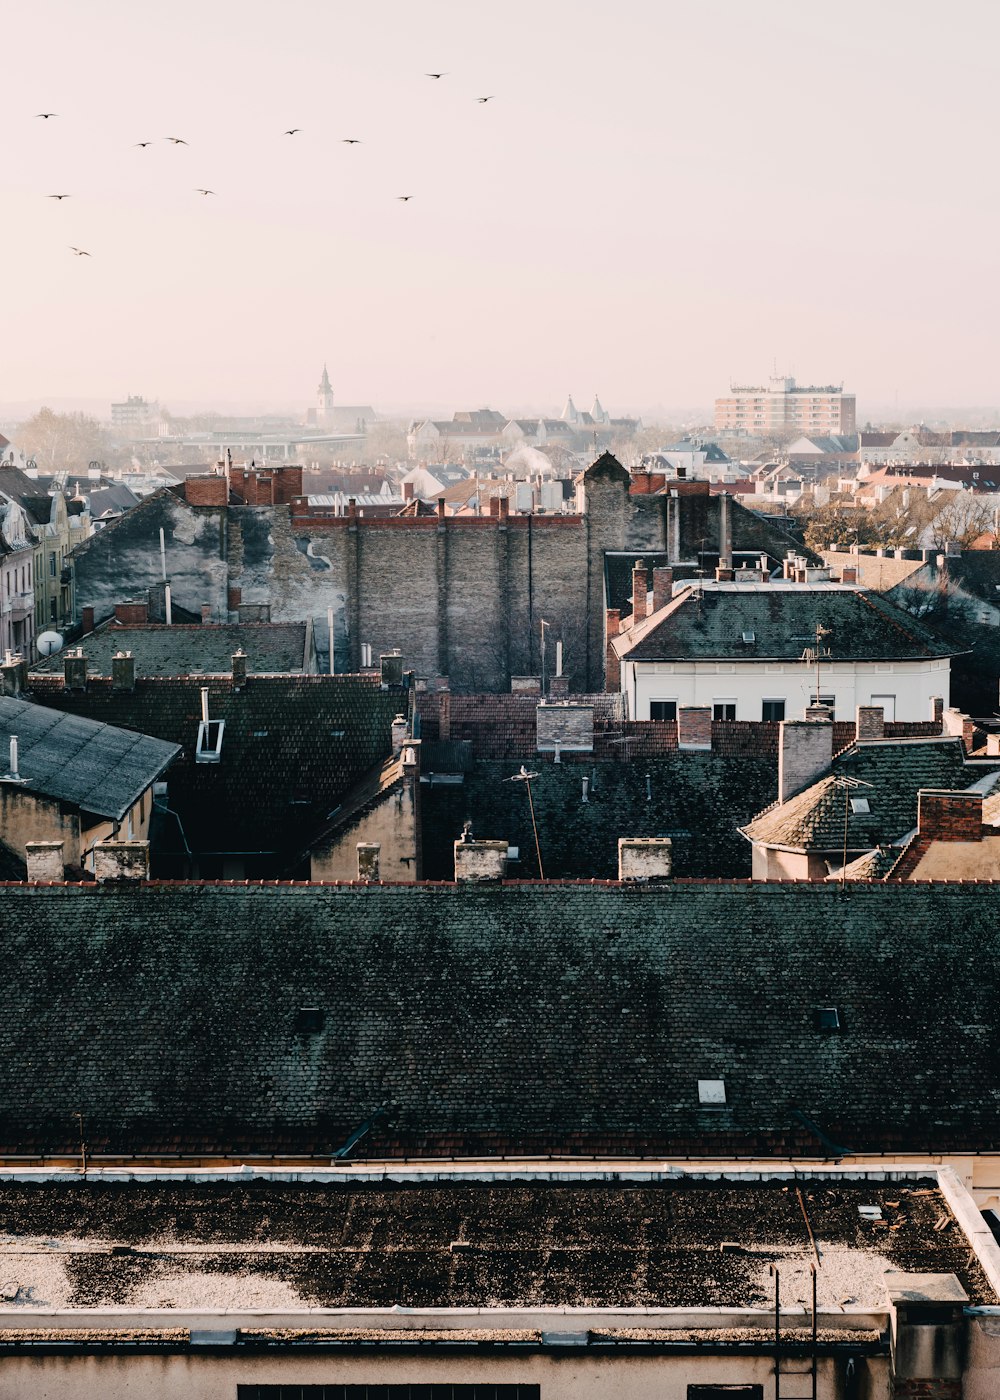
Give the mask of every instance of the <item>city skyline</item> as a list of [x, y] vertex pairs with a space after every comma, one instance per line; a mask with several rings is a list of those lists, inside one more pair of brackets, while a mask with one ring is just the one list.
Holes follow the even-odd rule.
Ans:
[[[731, 0], [689, 11], [641, 3], [612, 14], [593, 3], [508, 6], [503, 21], [444, 0], [415, 12], [394, 0], [377, 15], [292, 3], [278, 32], [263, 4], [176, 5], [170, 27], [120, 0], [99, 0], [85, 11], [55, 0], [13, 16], [8, 38], [19, 59], [6, 79], [7, 214], [0, 241], [9, 276], [4, 299], [8, 354], [0, 404], [141, 393], [170, 400], [295, 403], [325, 358], [341, 401], [387, 405], [528, 404], [596, 391], [623, 410], [709, 404], [733, 381], [765, 378], [773, 365], [805, 382], [843, 381], [865, 403], [986, 405], [996, 401], [990, 328], [996, 309], [991, 223], [998, 196], [982, 176], [990, 109], [989, 57], [1000, 27], [994, 7], [971, 0], [946, 17], [924, 0], [869, 9], [851, 0], [831, 12], [773, 0], [750, 12]], [[945, 165], [958, 200], [941, 197], [935, 172]]]

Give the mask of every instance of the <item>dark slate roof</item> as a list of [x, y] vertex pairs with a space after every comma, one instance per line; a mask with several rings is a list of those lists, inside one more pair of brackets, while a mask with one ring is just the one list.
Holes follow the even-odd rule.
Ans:
[[[750, 841], [803, 849], [836, 850], [843, 849], [846, 806], [849, 851], [867, 850], [897, 842], [916, 826], [919, 789], [957, 790], [967, 788], [988, 771], [978, 764], [973, 768], [965, 763], [963, 743], [959, 738], [868, 741], [854, 744], [835, 759], [830, 774], [781, 804], [776, 803], [743, 828]], [[869, 813], [850, 811], [850, 797], [867, 798]], [[870, 785], [847, 789], [837, 778], [851, 778]]]
[[[667, 757], [537, 765], [538, 775], [531, 788], [545, 875], [550, 879], [616, 878], [617, 842], [619, 835], [671, 838], [674, 874], [681, 877], [741, 878], [750, 876], [752, 850], [737, 829], [776, 794], [777, 766], [773, 756], [737, 757], [715, 753], [672, 753]], [[427, 879], [452, 879], [453, 845], [468, 818], [478, 839], [504, 839], [519, 849], [519, 861], [510, 871], [530, 879], [538, 875], [531, 817], [523, 783], [508, 781], [532, 754], [533, 742], [510, 762], [478, 760], [461, 784], [428, 784], [422, 790], [423, 872]], [[588, 802], [582, 803], [582, 778], [588, 778]], [[422, 770], [430, 770], [424, 754]]]
[[[619, 655], [631, 661], [724, 658], [734, 660], [799, 660], [805, 648], [813, 644], [818, 622], [828, 631], [821, 641], [832, 661], [921, 659], [950, 656], [955, 651], [879, 595], [843, 585], [798, 586], [770, 583], [753, 585], [715, 585], [701, 589], [692, 587], [633, 629], [623, 634], [615, 645]], [[753, 632], [756, 641], [749, 645], [742, 642], [744, 632]]]
[[[166, 624], [124, 625], [112, 622], [79, 639], [78, 644], [87, 658], [89, 675], [109, 677], [112, 673], [112, 658], [119, 650], [132, 652], [137, 676], [174, 676], [229, 673], [233, 654], [241, 648], [246, 654], [248, 673], [302, 673], [304, 666], [308, 625], [304, 622], [189, 625]], [[36, 663], [32, 668], [40, 673], [63, 674], [63, 656], [58, 653]]]
[[[85, 691], [68, 691], [57, 677], [31, 676], [31, 694], [40, 704], [158, 735], [183, 748], [170, 773], [169, 804], [180, 816], [188, 843], [199, 854], [260, 853], [269, 864], [254, 866], [257, 873], [286, 874], [350, 788], [389, 752], [392, 719], [406, 703], [403, 690], [382, 690], [377, 679], [354, 676], [251, 676], [242, 688], [235, 688], [230, 677], [138, 678], [134, 692], [115, 690], [109, 680], [90, 680]], [[195, 763], [202, 688], [209, 688], [210, 717], [226, 721], [219, 763]]]
[[[66, 1268], [66, 1309], [140, 1308], [152, 1292], [159, 1307], [189, 1312], [204, 1295], [205, 1274], [224, 1289], [231, 1311], [302, 1313], [306, 1308], [647, 1307], [766, 1307], [772, 1296], [767, 1260], [779, 1256], [795, 1275], [807, 1277], [812, 1254], [799, 1200], [807, 1200], [811, 1230], [823, 1243], [825, 1267], [817, 1277], [819, 1308], [835, 1307], [844, 1296], [844, 1269], [855, 1269], [852, 1297], [856, 1308], [885, 1306], [881, 1267], [956, 1275], [973, 1305], [997, 1301], [933, 1175], [877, 1180], [811, 1176], [801, 1169], [769, 1180], [628, 1177], [469, 1181], [448, 1173], [421, 1182], [403, 1179], [298, 1181], [286, 1177], [212, 1181], [154, 1180], [5, 1180], [0, 1186], [0, 1216], [8, 1273], [20, 1286], [17, 1303], [21, 1324], [31, 1324], [33, 1308], [46, 1311], [54, 1252]], [[369, 1330], [348, 1315], [313, 1341], [368, 1342], [484, 1341], [489, 1332]], [[858, 1221], [860, 1205], [879, 1206], [892, 1228]], [[296, 1334], [262, 1327], [259, 1340], [290, 1341]], [[541, 1343], [540, 1331], [521, 1329], [505, 1339]], [[32, 1340], [4, 1329], [0, 1346]], [[686, 1336], [664, 1330], [659, 1338], [676, 1342]], [[63, 1240], [82, 1244], [67, 1258]], [[942, 1218], [954, 1228], [936, 1229]]]
[[107, 514], [118, 514], [139, 505], [141, 498], [135, 495], [129, 487], [118, 481], [100, 485], [86, 496], [91, 514], [96, 520]]
[[[1000, 926], [995, 885], [855, 884], [847, 896], [826, 883], [736, 883], [639, 888], [588, 883], [497, 887], [300, 885], [3, 886], [5, 976], [0, 983], [0, 1150], [75, 1150], [81, 1112], [92, 1151], [332, 1151], [382, 1107], [387, 1111], [361, 1152], [443, 1155], [497, 1151], [804, 1152], [821, 1156], [832, 1149], [922, 1151], [1000, 1149]], [[697, 1080], [725, 1080], [726, 1107], [700, 1107]], [[815, 1029], [814, 1008], [837, 1006], [843, 1030], [832, 1035]], [[299, 1028], [299, 1008], [319, 1008], [323, 1027], [312, 1034]]]
[[70, 804], [86, 812], [119, 821], [180, 752], [176, 744], [80, 717], [61, 714], [18, 698], [0, 697], [0, 755], [6, 760], [11, 736], [17, 736], [19, 750], [18, 771], [28, 790]]

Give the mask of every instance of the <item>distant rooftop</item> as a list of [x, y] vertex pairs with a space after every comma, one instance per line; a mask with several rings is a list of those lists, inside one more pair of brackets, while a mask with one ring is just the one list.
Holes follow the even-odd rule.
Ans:
[[[189, 625], [179, 624], [120, 624], [113, 621], [82, 637], [77, 644], [87, 659], [89, 676], [112, 676], [112, 658], [122, 650], [134, 656], [136, 676], [224, 675], [231, 671], [233, 654], [241, 649], [247, 656], [247, 674], [301, 673], [306, 669], [307, 623], [256, 623]], [[64, 658], [61, 652], [34, 663], [32, 671], [39, 674], [63, 674]]]

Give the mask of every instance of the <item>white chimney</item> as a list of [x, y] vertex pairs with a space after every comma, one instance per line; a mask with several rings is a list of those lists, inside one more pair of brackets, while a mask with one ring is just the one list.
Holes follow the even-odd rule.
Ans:
[[20, 781], [20, 776], [18, 770], [18, 739], [16, 735], [12, 735], [10, 739], [9, 752], [9, 772], [8, 776], [15, 781]]
[[64, 843], [60, 841], [25, 842], [25, 854], [27, 874], [27, 880], [32, 883], [61, 882], [65, 879], [64, 860]]

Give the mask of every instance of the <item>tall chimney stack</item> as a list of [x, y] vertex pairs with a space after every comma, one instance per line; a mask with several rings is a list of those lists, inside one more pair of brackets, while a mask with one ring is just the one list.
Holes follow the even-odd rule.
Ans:
[[643, 560], [636, 560], [632, 573], [633, 613], [633, 624], [639, 624], [647, 617], [647, 594], [648, 590], [647, 573]]

